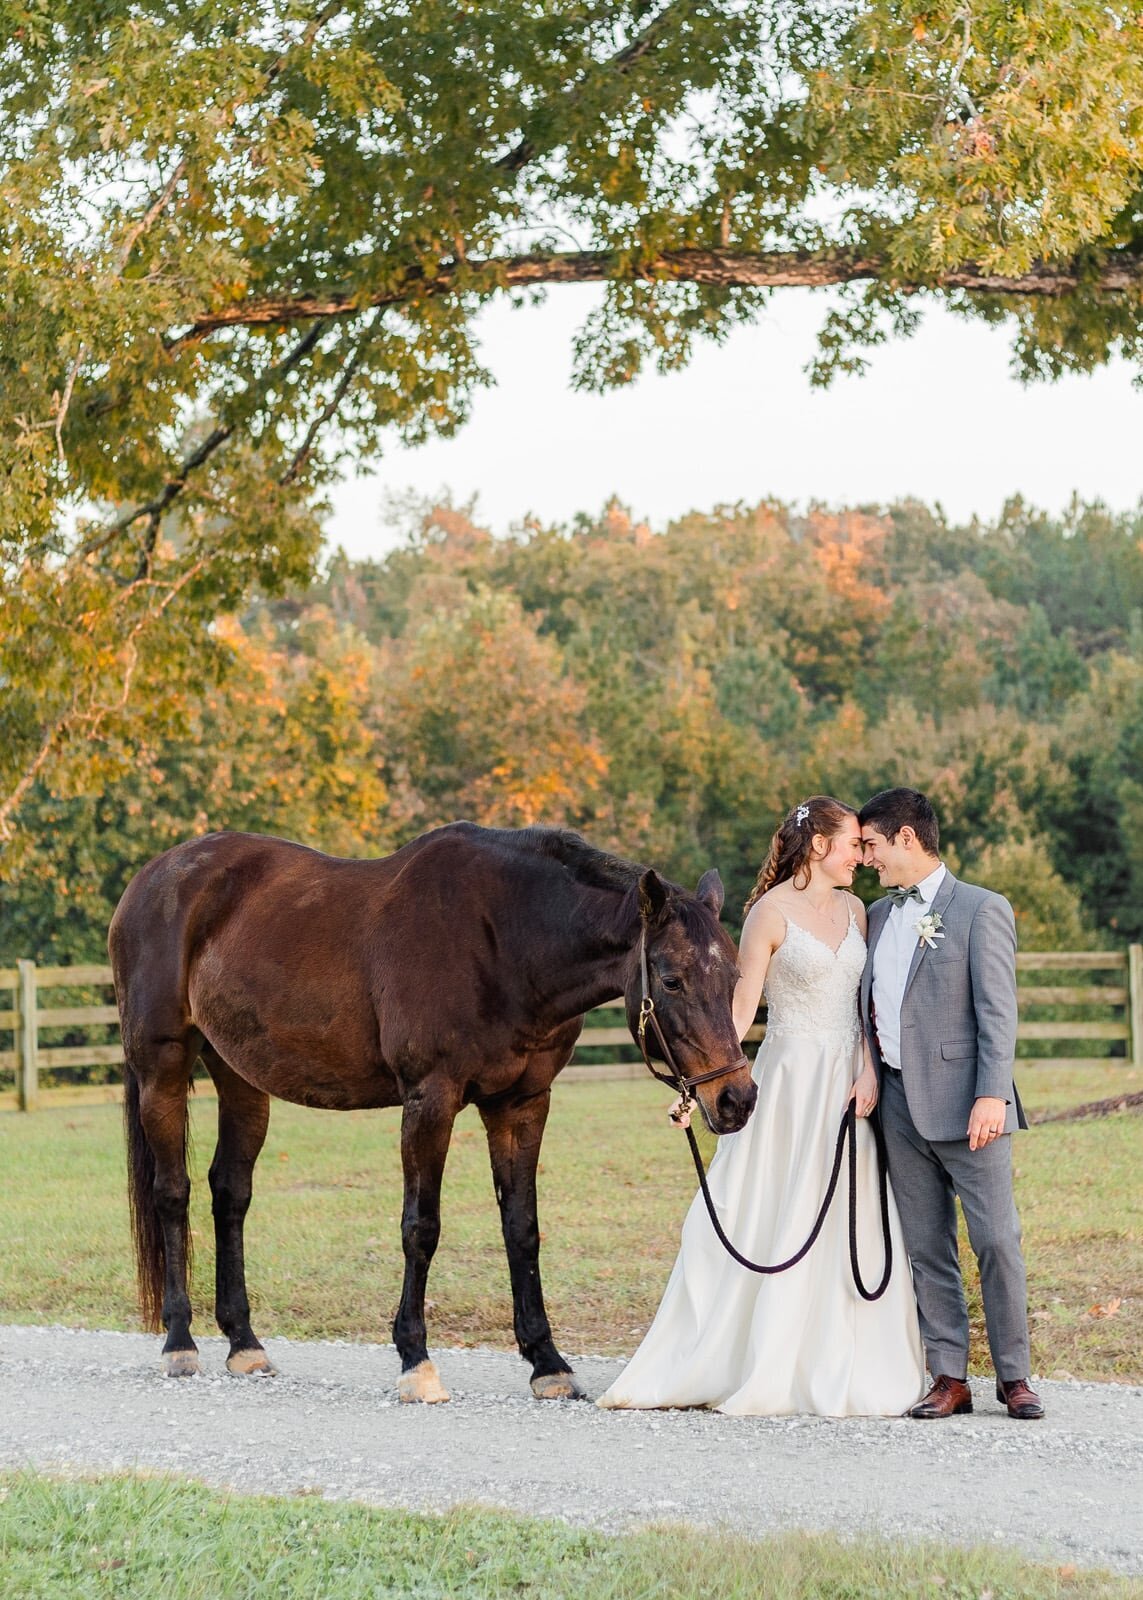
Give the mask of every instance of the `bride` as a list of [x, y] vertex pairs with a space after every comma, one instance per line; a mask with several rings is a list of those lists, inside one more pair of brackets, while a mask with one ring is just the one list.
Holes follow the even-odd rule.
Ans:
[[[733, 1011], [742, 1038], [765, 992], [769, 1021], [753, 1069], [760, 1093], [752, 1118], [740, 1132], [721, 1137], [709, 1171], [710, 1189], [722, 1226], [739, 1251], [755, 1261], [773, 1264], [794, 1255], [809, 1234], [827, 1186], [840, 1118], [851, 1097], [862, 1120], [877, 1104], [877, 1079], [859, 1031], [857, 993], [865, 959], [865, 909], [847, 889], [863, 856], [854, 810], [828, 796], [815, 796], [792, 809], [779, 828], [746, 909]], [[769, 1276], [752, 1273], [732, 1261], [715, 1236], [700, 1192], [683, 1225], [681, 1248], [654, 1320], [633, 1359], [597, 1403], [608, 1408], [707, 1406], [732, 1414], [894, 1415], [904, 1412], [923, 1392], [924, 1365], [911, 1279], [895, 1203], [889, 1198], [894, 1270], [883, 1298], [869, 1304], [858, 1296], [850, 1270], [846, 1184], [842, 1182], [818, 1239], [806, 1257], [785, 1273]], [[878, 1283], [884, 1263], [874, 1139], [867, 1122], [858, 1120], [858, 1244], [865, 1282]]]

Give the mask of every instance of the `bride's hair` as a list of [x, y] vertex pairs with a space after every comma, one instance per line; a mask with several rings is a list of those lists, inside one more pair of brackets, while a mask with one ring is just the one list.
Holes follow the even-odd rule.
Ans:
[[855, 809], [830, 796], [815, 795], [792, 808], [772, 836], [767, 857], [744, 908], [744, 914], [773, 886], [792, 879], [795, 887], [802, 888], [809, 879], [809, 869], [813, 856], [812, 841], [816, 834], [831, 840], [845, 826], [847, 819], [857, 815]]

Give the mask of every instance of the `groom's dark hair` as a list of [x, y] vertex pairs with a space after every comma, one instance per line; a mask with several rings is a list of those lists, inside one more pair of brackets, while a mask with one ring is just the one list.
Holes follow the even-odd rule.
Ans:
[[858, 815], [859, 824], [876, 827], [889, 844], [894, 841], [902, 827], [909, 826], [913, 829], [921, 846], [930, 855], [937, 855], [939, 844], [939, 826], [935, 812], [929, 800], [923, 793], [909, 788], [897, 787], [877, 793], [863, 805]]

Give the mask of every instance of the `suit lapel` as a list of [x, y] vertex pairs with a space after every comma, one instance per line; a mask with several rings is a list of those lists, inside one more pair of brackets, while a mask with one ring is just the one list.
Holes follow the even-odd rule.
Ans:
[[885, 925], [887, 914], [883, 909], [889, 906], [888, 896], [873, 903], [869, 911], [869, 936], [867, 942], [869, 956], [871, 957], [877, 946]]
[[[955, 892], [957, 881], [947, 867], [945, 876], [929, 909], [929, 914], [942, 916]], [[930, 947], [922, 943], [919, 937], [914, 948], [902, 998], [902, 1007], [924, 956]]]
[[862, 991], [865, 1004], [865, 1015], [869, 1017], [873, 969], [873, 956], [887, 920], [887, 912], [881, 908], [888, 908], [889, 901], [885, 898], [873, 903], [869, 909], [866, 965], [862, 977]]

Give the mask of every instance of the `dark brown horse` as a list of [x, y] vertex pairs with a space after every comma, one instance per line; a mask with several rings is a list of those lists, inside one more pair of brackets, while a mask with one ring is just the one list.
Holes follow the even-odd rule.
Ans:
[[645, 935], [652, 996], [670, 1048], [684, 1076], [723, 1069], [697, 1090], [704, 1116], [715, 1133], [737, 1130], [750, 1116], [756, 1095], [730, 1013], [737, 972], [734, 946], [718, 924], [723, 888], [716, 872], [707, 872], [693, 897], [654, 873], [595, 850], [576, 834], [549, 829], [493, 830], [458, 822], [423, 835], [385, 859], [342, 860], [275, 838], [224, 832], [185, 843], [152, 860], [132, 879], [112, 920], [109, 943], [123, 1032], [130, 1195], [142, 1306], [152, 1328], [165, 1327], [164, 1366], [174, 1376], [198, 1371], [188, 1292], [187, 1095], [196, 1058], [201, 1057], [218, 1093], [219, 1138], [209, 1174], [216, 1236], [216, 1317], [231, 1346], [227, 1366], [240, 1374], [273, 1370], [250, 1324], [243, 1260], [243, 1227], [273, 1095], [304, 1105], [344, 1110], [402, 1104], [404, 1286], [392, 1333], [402, 1364], [401, 1399], [448, 1399], [428, 1355], [423, 1311], [427, 1274], [439, 1237], [440, 1186], [454, 1117], [474, 1102], [485, 1124], [511, 1279], [516, 1337], [541, 1399], [581, 1393], [552, 1339], [541, 1290], [535, 1176], [552, 1081], [570, 1057], [586, 1011], [623, 993], [633, 1026], [641, 1003], [640, 936]]

